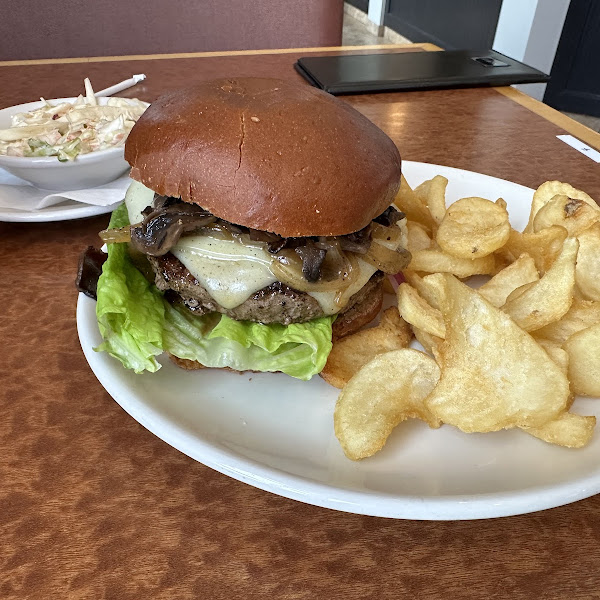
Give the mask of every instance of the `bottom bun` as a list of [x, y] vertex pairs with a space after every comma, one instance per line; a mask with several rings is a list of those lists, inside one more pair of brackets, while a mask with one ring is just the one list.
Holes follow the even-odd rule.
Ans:
[[383, 302], [383, 280], [380, 280], [373, 288], [369, 294], [342, 314], [334, 321], [332, 329], [332, 336], [334, 341], [356, 332], [369, 323], [378, 315], [381, 310]]
[[[202, 369], [211, 368], [203, 365], [200, 362], [187, 359], [180, 358], [171, 354], [167, 352], [168, 357], [179, 367], [186, 370], [198, 370]], [[238, 371], [233, 369], [229, 367], [223, 367], [219, 370], [225, 370], [239, 374], [243, 373], [242, 371]], [[259, 371], [248, 370], [244, 372], [254, 372], [258, 373]]]
[[[332, 327], [332, 337], [334, 341], [356, 332], [373, 320], [379, 313], [382, 307], [383, 299], [383, 281], [379, 281], [368, 295], [337, 318]], [[197, 370], [207, 368], [199, 362], [187, 359], [183, 359], [168, 353], [169, 358], [178, 366], [186, 370]], [[223, 368], [230, 371], [239, 372], [228, 367]]]
[[179, 367], [186, 370], [197, 370], [207, 368], [203, 365], [197, 361], [190, 360], [177, 357], [170, 353], [167, 353], [169, 358]]

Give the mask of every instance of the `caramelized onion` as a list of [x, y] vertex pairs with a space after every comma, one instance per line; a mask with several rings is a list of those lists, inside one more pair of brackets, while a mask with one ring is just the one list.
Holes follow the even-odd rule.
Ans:
[[349, 234], [332, 237], [283, 237], [274, 233], [256, 230], [227, 222], [213, 215], [199, 206], [156, 194], [153, 202], [154, 206], [145, 208], [143, 222], [121, 230], [103, 231], [100, 237], [108, 243], [131, 241], [131, 245], [141, 252], [151, 256], [160, 256], [169, 251], [183, 235], [207, 235], [229, 241], [238, 240], [244, 244], [260, 246], [277, 258], [273, 263], [273, 270], [281, 281], [300, 291], [338, 291], [343, 302], [346, 291], [358, 275], [358, 256], [362, 257], [370, 264], [389, 273], [395, 273], [406, 265], [408, 253], [399, 249], [406, 236], [404, 214], [392, 207], [388, 208], [363, 229]]
[[274, 260], [271, 265], [271, 270], [274, 276], [283, 283], [296, 290], [306, 292], [316, 292], [339, 291], [348, 287], [355, 279], [357, 275], [357, 271], [353, 268], [353, 263], [352, 259], [348, 260], [348, 267], [346, 271], [335, 278], [328, 279], [322, 278], [315, 282], [308, 282], [305, 278], [302, 272], [302, 262], [297, 255], [291, 253], [278, 256], [278, 260]]
[[349, 254], [347, 256], [349, 263], [348, 275], [344, 281], [344, 286], [336, 295], [334, 299], [334, 304], [340, 308], [342, 308], [347, 305], [350, 298], [356, 290], [351, 289], [352, 285], [357, 279], [360, 273], [360, 268], [357, 255]]
[[372, 223], [372, 240], [378, 242], [386, 246], [397, 248], [402, 241], [403, 235], [401, 228], [396, 225], [389, 226], [384, 226], [377, 223]]
[[220, 222], [215, 222], [206, 225], [200, 229], [197, 233], [208, 235], [217, 239], [229, 241], [233, 241], [234, 236], [230, 229], [224, 226], [224, 224]]
[[393, 250], [377, 242], [373, 242], [369, 251], [363, 258], [367, 262], [384, 272], [390, 274], [396, 274], [407, 266], [410, 260], [410, 253], [402, 247], [397, 250]]
[[327, 280], [339, 279], [344, 277], [344, 274], [348, 272], [351, 267], [346, 254], [342, 252], [339, 241], [335, 238], [324, 241], [319, 241], [316, 245], [327, 251], [322, 265], [321, 274], [322, 279]]
[[99, 236], [105, 244], [116, 243], [129, 242], [131, 239], [131, 227], [132, 226], [128, 225], [121, 228], [106, 229], [99, 232]]

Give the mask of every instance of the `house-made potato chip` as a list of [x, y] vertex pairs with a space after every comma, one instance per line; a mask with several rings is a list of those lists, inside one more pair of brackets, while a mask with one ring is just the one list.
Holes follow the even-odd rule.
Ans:
[[499, 249], [507, 242], [511, 231], [507, 211], [502, 205], [477, 197], [462, 198], [449, 206], [436, 234], [436, 241], [445, 252], [459, 258], [472, 259], [484, 257]]
[[428, 234], [427, 230], [424, 226], [417, 222], [411, 221], [407, 221], [406, 225], [407, 227], [407, 250], [412, 253], [421, 250], [430, 248], [432, 244], [432, 241]]
[[572, 335], [565, 343], [564, 348], [569, 356], [569, 379], [572, 385], [574, 393], [591, 396], [600, 396], [600, 323]]
[[596, 422], [595, 416], [583, 416], [568, 412], [564, 412], [555, 419], [537, 428], [523, 428], [523, 430], [531, 435], [549, 443], [571, 448], [579, 448], [585, 446], [590, 440], [593, 434]]
[[533, 224], [535, 217], [542, 207], [554, 197], [558, 195], [563, 195], [573, 199], [577, 199], [582, 200], [595, 208], [599, 207], [590, 196], [568, 184], [557, 181], [547, 181], [538, 187], [534, 194], [530, 211], [529, 221], [523, 232], [529, 232], [533, 231]]
[[470, 259], [460, 258], [450, 255], [440, 250], [428, 249], [413, 252], [409, 268], [414, 271], [421, 271], [429, 273], [444, 272], [453, 274], [460, 278], [464, 278], [479, 274], [492, 274], [495, 269], [495, 257], [491, 254], [481, 258]]
[[507, 315], [484, 299], [479, 293], [447, 274], [433, 275], [446, 290], [439, 302], [446, 327], [446, 338], [441, 348], [441, 378], [431, 395], [425, 401], [426, 406], [441, 420], [468, 432], [485, 432], [518, 426], [525, 427], [539, 427], [553, 419], [566, 409], [570, 394], [569, 383], [561, 370], [531, 336], [516, 325]]
[[402, 318], [410, 324], [423, 331], [430, 334], [441, 338], [445, 338], [445, 326], [440, 312], [427, 303], [418, 293], [413, 287], [406, 283], [402, 283], [398, 289], [398, 308]]
[[490, 302], [495, 306], [499, 308], [504, 305], [508, 297], [513, 291], [522, 286], [539, 280], [539, 275], [533, 259], [527, 254], [522, 254], [515, 262], [501, 270], [482, 286], [479, 288], [479, 292]]
[[509, 297], [506, 303], [502, 308], [522, 328], [527, 331], [533, 331], [560, 319], [569, 309], [572, 303], [575, 278], [575, 265], [579, 243], [575, 238], [568, 238], [564, 243], [562, 252], [551, 267], [540, 280], [523, 286], [524, 292], [520, 293], [520, 288], [514, 291]]
[[361, 367], [377, 355], [394, 350], [407, 347], [413, 337], [410, 327], [400, 316], [396, 307], [391, 307], [384, 312], [378, 325], [372, 328], [363, 330], [335, 341], [324, 368], [320, 373], [321, 377], [331, 385], [341, 389]]
[[581, 199], [574, 199], [560, 195], [553, 198], [541, 208], [534, 218], [533, 227], [533, 232], [538, 232], [552, 226], [560, 226], [565, 228], [570, 236], [576, 236], [581, 232], [600, 220], [600, 211], [597, 207], [593, 207]]
[[578, 234], [578, 238], [580, 245], [577, 260], [575, 275], [576, 284], [578, 289], [587, 300], [600, 301], [600, 223], [595, 223], [594, 225]]
[[562, 346], [567, 339], [576, 333], [600, 322], [600, 302], [586, 301], [575, 297], [569, 310], [561, 319], [535, 331], [533, 334], [535, 338], [543, 338], [554, 342]]
[[407, 219], [413, 221], [420, 223], [427, 228], [428, 231], [432, 231], [436, 226], [435, 222], [428, 209], [421, 199], [411, 188], [404, 177], [402, 175], [400, 189], [395, 199], [394, 203], [397, 208], [405, 214]]
[[334, 416], [335, 433], [347, 457], [353, 460], [357, 460], [371, 456], [382, 448], [393, 429], [401, 422], [409, 418], [417, 418], [426, 422], [432, 427], [439, 427], [440, 423], [423, 404], [423, 400], [429, 395], [439, 379], [440, 371], [435, 361], [424, 353], [411, 349], [402, 349], [379, 355], [361, 369], [348, 383], [341, 393], [336, 404]]
[[567, 236], [567, 231], [562, 227], [558, 226], [554, 226], [535, 233], [521, 233], [511, 229], [508, 241], [503, 248], [499, 250], [498, 254], [511, 262], [517, 259], [521, 254], [526, 253], [532, 257], [539, 272], [544, 273], [551, 266], [561, 250], [563, 243]]
[[444, 218], [446, 212], [445, 193], [448, 182], [447, 178], [437, 174], [433, 179], [424, 182], [415, 189], [415, 193], [423, 199], [432, 217], [438, 226]]

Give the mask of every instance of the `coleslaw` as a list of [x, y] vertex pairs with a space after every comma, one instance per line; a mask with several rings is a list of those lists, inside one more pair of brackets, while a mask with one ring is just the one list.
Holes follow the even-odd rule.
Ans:
[[56, 156], [60, 162], [73, 161], [78, 155], [124, 145], [127, 135], [137, 120], [149, 105], [137, 99], [109, 98], [104, 106], [99, 104], [88, 77], [84, 81], [86, 94], [78, 96], [74, 101], [52, 105], [42, 98], [43, 106], [31, 111], [14, 115], [11, 119], [11, 127], [7, 129], [0, 129], [0, 153], [8, 156], [35, 157]]

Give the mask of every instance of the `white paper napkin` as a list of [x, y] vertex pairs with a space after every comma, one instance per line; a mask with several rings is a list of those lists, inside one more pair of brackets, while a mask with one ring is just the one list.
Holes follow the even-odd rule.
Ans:
[[0, 207], [20, 210], [30, 212], [70, 200], [90, 205], [103, 206], [109, 206], [124, 199], [125, 193], [131, 180], [127, 174], [110, 183], [94, 188], [60, 192], [39, 189], [27, 182], [12, 175], [3, 169], [0, 169]]

